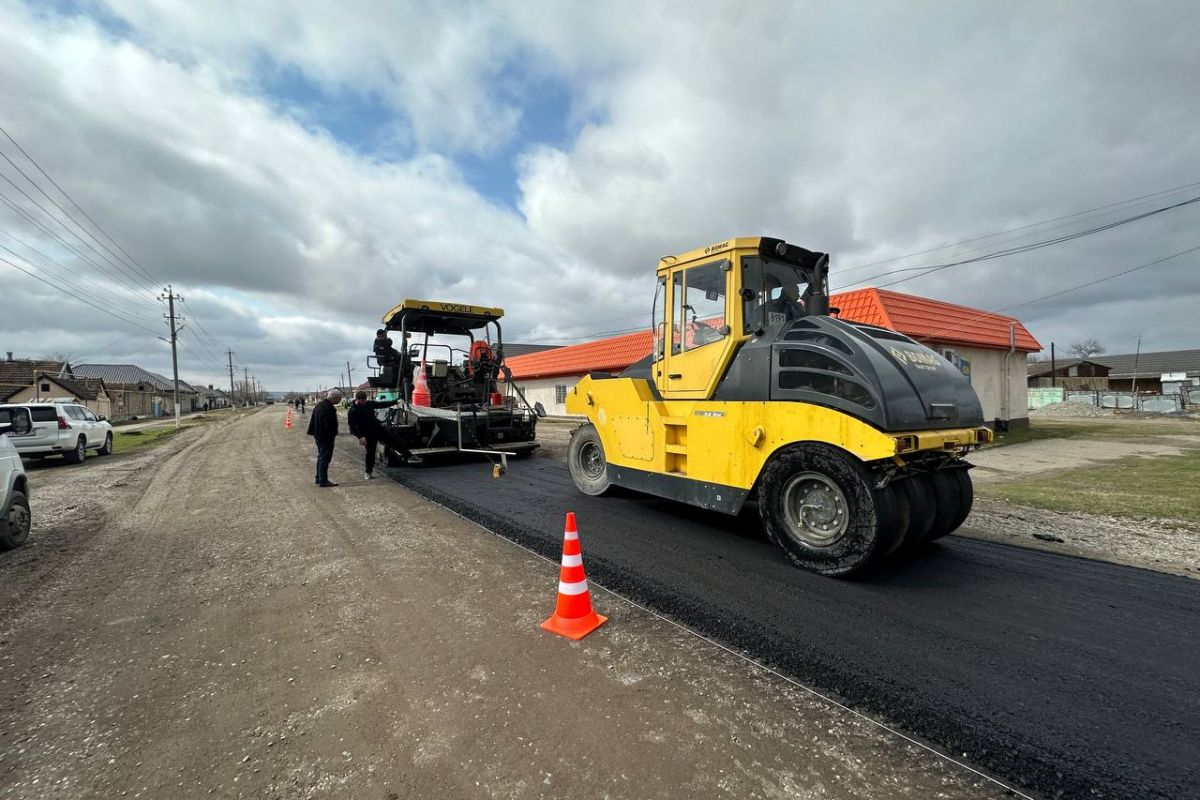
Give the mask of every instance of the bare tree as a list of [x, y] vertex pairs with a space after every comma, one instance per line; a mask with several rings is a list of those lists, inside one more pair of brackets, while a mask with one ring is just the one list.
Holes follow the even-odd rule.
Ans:
[[61, 362], [69, 364], [72, 360], [71, 354], [63, 351], [53, 351], [43, 355], [40, 360]]
[[1089, 338], [1077, 343], [1072, 344], [1068, 350], [1069, 353], [1076, 356], [1081, 359], [1087, 359], [1094, 355], [1105, 353], [1105, 347], [1097, 340], [1093, 338]]

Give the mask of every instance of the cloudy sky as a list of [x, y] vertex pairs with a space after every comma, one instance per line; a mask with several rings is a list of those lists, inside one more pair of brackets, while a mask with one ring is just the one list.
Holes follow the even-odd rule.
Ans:
[[1045, 344], [1096, 337], [1112, 352], [1167, 349], [1199, 346], [1200, 251], [1043, 302], [1028, 301], [1200, 245], [1200, 203], [1040, 250], [923, 275], [914, 269], [1078, 232], [1200, 195], [1199, 6], [1186, 2], [878, 2], [855, 4], [776, 2], [369, 2], [119, 0], [48, 3], [0, 0], [0, 124], [104, 231], [73, 235], [48, 218], [59, 211], [16, 170], [23, 170], [78, 219], [81, 214], [1, 135], [0, 216], [0, 348], [24, 356], [63, 351], [76, 360], [132, 362], [169, 372], [158, 288], [169, 282], [184, 295], [181, 375], [197, 382], [226, 383], [224, 349], [274, 390], [332, 384], [348, 359], [360, 378], [379, 314], [406, 296], [504, 306], [507, 341], [571, 343], [648, 324], [656, 258], [734, 235], [772, 235], [832, 254], [833, 288], [865, 280], [895, 289], [993, 310], [1012, 309]]

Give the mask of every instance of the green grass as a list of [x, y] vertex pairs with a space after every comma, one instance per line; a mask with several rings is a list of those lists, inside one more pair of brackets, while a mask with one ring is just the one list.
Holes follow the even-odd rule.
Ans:
[[1075, 511], [1121, 517], [1158, 517], [1200, 522], [1200, 493], [1195, 490], [1200, 484], [1200, 449], [1177, 456], [1145, 457], [1129, 457], [1109, 464], [1042, 474], [1036, 478], [977, 485], [976, 490], [981, 495], [1024, 505], [1061, 511]]
[[[123, 432], [118, 429], [114, 430], [113, 450], [115, 454], [126, 454], [142, 452], [164, 444], [172, 438], [177, 432], [173, 426], [166, 426], [156, 427], [133, 431]], [[185, 430], [191, 426], [184, 426], [180, 430]]]
[[1138, 439], [1146, 437], [1179, 434], [1200, 434], [1200, 424], [1193, 420], [1143, 420], [1114, 418], [1106, 419], [1073, 420], [1062, 418], [1032, 418], [1027, 428], [996, 434], [993, 446], [1003, 446], [1047, 439], [1095, 438], [1100, 439]]

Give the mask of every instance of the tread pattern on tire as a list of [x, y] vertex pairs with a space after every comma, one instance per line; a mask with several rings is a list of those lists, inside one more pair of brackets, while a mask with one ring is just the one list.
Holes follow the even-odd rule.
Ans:
[[[792, 562], [804, 569], [828, 576], [843, 576], [862, 570], [880, 559], [887, 552], [899, 522], [893, 494], [888, 488], [876, 489], [870, 472], [856, 459], [828, 445], [802, 443], [790, 446], [775, 454], [763, 470], [759, 493], [759, 513], [767, 536], [782, 548]], [[800, 471], [818, 472], [832, 479], [841, 490], [847, 502], [850, 519], [846, 533], [836, 542], [828, 547], [816, 548], [797, 541], [788, 534], [783, 515], [781, 491], [788, 478]]]

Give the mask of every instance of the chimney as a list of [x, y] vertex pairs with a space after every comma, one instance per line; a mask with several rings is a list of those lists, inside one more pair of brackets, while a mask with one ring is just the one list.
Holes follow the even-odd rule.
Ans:
[[7, 351], [7, 361], [13, 361], [13, 352], [11, 351]]

